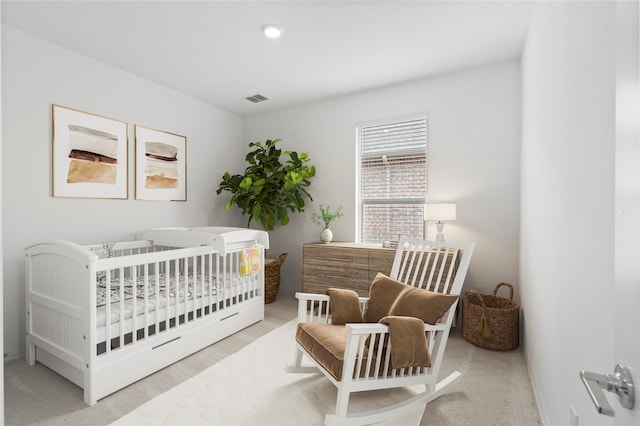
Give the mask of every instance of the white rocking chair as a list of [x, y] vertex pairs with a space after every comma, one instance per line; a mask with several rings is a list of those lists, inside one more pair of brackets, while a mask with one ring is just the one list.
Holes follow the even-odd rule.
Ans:
[[[424, 323], [431, 363], [430, 367], [391, 368], [392, 349], [388, 339], [389, 326], [378, 323], [348, 323], [344, 325], [346, 337], [343, 356], [338, 367], [326, 368], [318, 358], [317, 351], [313, 354], [296, 339], [296, 347], [293, 365], [287, 366], [287, 371], [293, 373], [307, 373], [322, 372], [338, 389], [335, 414], [326, 414], [325, 425], [356, 425], [369, 424], [391, 419], [418, 404], [425, 404], [439, 397], [448, 385], [452, 384], [461, 374], [456, 371], [436, 384], [457, 303], [456, 301], [435, 325]], [[435, 292], [459, 296], [468, 270], [474, 246], [473, 242], [466, 245], [411, 239], [402, 239], [396, 252], [390, 277], [409, 285]], [[348, 413], [349, 397], [354, 392], [410, 386], [425, 385], [425, 391], [396, 404], [365, 412]], [[304, 323], [331, 324], [330, 295], [298, 293], [298, 331]], [[365, 312], [369, 298], [360, 297], [361, 312]], [[312, 365], [303, 365], [303, 355], [311, 361]], [[335, 372], [336, 368], [341, 368], [341, 372]]]

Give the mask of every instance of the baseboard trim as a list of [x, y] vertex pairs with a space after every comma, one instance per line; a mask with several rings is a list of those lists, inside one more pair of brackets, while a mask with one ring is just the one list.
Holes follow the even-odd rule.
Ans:
[[534, 399], [538, 408], [539, 417], [542, 425], [547, 425], [552, 424], [548, 420], [546, 415], [546, 411], [541, 403], [538, 393], [537, 389], [536, 382], [532, 373], [531, 366], [528, 359], [526, 347], [526, 341], [521, 337], [520, 341], [520, 345], [528, 372], [529, 378], [532, 388]]
[[18, 350], [4, 353], [4, 361], [5, 363], [11, 361], [19, 359], [24, 359], [25, 355], [25, 351], [24, 349], [20, 349]]

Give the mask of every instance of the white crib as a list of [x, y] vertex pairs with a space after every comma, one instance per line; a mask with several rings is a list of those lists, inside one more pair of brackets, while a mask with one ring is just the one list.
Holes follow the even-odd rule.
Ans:
[[268, 233], [258, 230], [222, 227], [164, 228], [140, 232], [134, 241], [81, 246], [68, 241], [56, 240], [36, 244], [26, 249], [26, 358], [29, 365], [40, 362], [84, 389], [84, 401], [88, 405], [154, 372], [250, 325], [264, 319], [264, 250], [268, 248]]

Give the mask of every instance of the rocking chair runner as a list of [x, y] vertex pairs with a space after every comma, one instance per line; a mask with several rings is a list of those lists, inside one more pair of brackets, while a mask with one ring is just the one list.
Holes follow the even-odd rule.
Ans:
[[[294, 363], [286, 368], [290, 373], [311, 373], [320, 371], [338, 388], [336, 413], [326, 415], [325, 424], [357, 425], [374, 423], [389, 419], [415, 404], [426, 403], [439, 397], [447, 386], [459, 378], [460, 373], [456, 371], [436, 384], [437, 378], [457, 303], [448, 303], [438, 314], [442, 317], [433, 319], [434, 311], [424, 300], [446, 294], [459, 296], [467, 273], [474, 247], [473, 243], [465, 245], [412, 239], [402, 239], [396, 252], [390, 276], [386, 281], [396, 281], [389, 287], [383, 287], [374, 280], [368, 298], [359, 297], [360, 315], [347, 315], [347, 324], [335, 325], [337, 316], [329, 295], [298, 293], [298, 325]], [[416, 316], [424, 320], [429, 363], [420, 362], [400, 368], [393, 360], [401, 359], [398, 348], [395, 353], [389, 325], [377, 322], [384, 317], [381, 322], [388, 323], [388, 318], [400, 315]], [[354, 392], [409, 386], [424, 385], [425, 391], [397, 404], [366, 412], [348, 413], [349, 396]], [[399, 300], [406, 307], [407, 294], [412, 292], [421, 293], [416, 301], [409, 302], [412, 313], [420, 306], [421, 312], [417, 314], [402, 312]], [[312, 365], [303, 365], [303, 354], [312, 361]], [[412, 287], [426, 290], [408, 290]]]

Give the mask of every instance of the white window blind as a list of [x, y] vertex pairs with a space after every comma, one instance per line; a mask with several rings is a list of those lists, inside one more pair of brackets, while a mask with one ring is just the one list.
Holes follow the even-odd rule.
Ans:
[[427, 146], [428, 124], [427, 117], [423, 116], [359, 126], [357, 132], [359, 141], [360, 173], [360, 240], [366, 243], [383, 243], [391, 233], [418, 238], [422, 238], [424, 228], [423, 209], [427, 194]]

